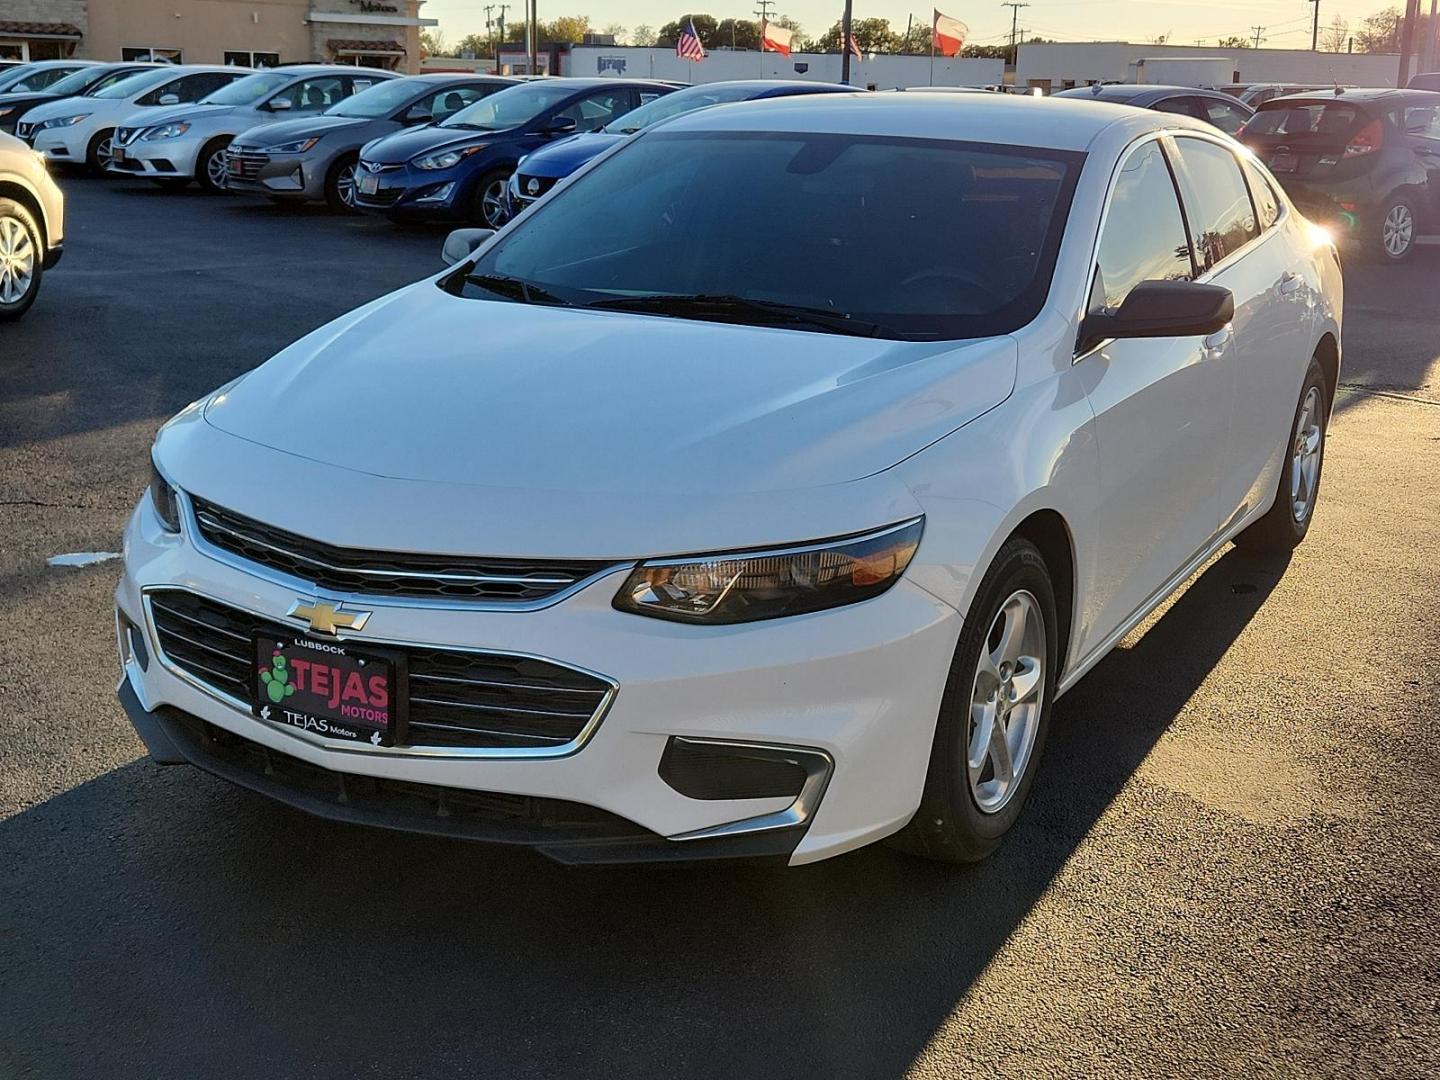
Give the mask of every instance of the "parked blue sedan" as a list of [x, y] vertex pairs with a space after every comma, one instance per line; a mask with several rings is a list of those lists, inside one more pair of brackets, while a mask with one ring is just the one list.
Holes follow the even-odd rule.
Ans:
[[550, 144], [524, 157], [511, 178], [507, 190], [507, 206], [513, 216], [547, 192], [558, 182], [607, 149], [631, 135], [659, 121], [712, 105], [765, 98], [822, 93], [853, 92], [856, 88], [840, 84], [791, 80], [737, 80], [692, 86], [651, 102], [608, 124], [600, 131], [576, 135]]
[[502, 90], [454, 114], [440, 124], [401, 131], [369, 143], [361, 149], [355, 201], [359, 209], [399, 219], [450, 219], [496, 228], [507, 219], [505, 186], [519, 159], [560, 136], [595, 131], [637, 108], [675, 90], [673, 86], [656, 81], [585, 78], [547, 78]]

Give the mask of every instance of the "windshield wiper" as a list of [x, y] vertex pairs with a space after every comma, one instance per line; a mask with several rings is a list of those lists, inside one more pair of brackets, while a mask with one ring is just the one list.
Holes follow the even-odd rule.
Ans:
[[874, 337], [880, 330], [879, 324], [856, 319], [845, 313], [825, 308], [803, 306], [769, 300], [748, 298], [730, 294], [658, 294], [614, 298], [593, 302], [585, 306], [593, 308], [681, 316], [691, 315], [744, 316], [757, 316], [770, 324], [807, 325], [830, 332], [855, 336]]
[[565, 306], [575, 306], [569, 301], [561, 298], [539, 286], [519, 278], [502, 275], [486, 274], [471, 274], [466, 277], [466, 281], [503, 296], [529, 303]]

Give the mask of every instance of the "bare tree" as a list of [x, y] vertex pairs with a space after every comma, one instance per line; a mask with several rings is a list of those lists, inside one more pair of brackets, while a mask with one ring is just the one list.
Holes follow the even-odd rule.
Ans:
[[634, 28], [630, 35], [630, 44], [634, 46], [649, 47], [654, 46], [657, 40], [657, 35], [653, 27], [643, 24]]
[[624, 45], [627, 32], [626, 27], [617, 23], [613, 23], [604, 27], [602, 33], [614, 36], [615, 43]]
[[1337, 14], [1319, 36], [1319, 46], [1321, 50], [1329, 52], [1340, 52], [1345, 50], [1347, 40], [1349, 36], [1349, 21]]

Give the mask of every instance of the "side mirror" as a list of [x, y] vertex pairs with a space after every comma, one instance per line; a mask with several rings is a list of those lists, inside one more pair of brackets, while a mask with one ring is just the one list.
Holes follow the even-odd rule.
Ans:
[[162, 106], [170, 106], [180, 104], [180, 97], [174, 93], [167, 93], [160, 96], [157, 103]]
[[408, 109], [402, 118], [402, 123], [408, 126], [432, 123], [433, 115], [421, 105], [415, 105]]
[[462, 228], [450, 232], [445, 239], [442, 250], [442, 259], [449, 266], [466, 260], [481, 246], [495, 234], [495, 230], [483, 228]]
[[280, 112], [287, 111], [293, 108], [293, 104], [289, 98], [276, 98], [269, 102], [267, 107], [272, 111]]
[[558, 116], [553, 118], [545, 125], [544, 132], [551, 137], [572, 134], [577, 130], [577, 122], [571, 118]]
[[1136, 285], [1114, 313], [1097, 312], [1082, 319], [1079, 336], [1080, 347], [1084, 350], [1105, 339], [1202, 336], [1213, 334], [1226, 326], [1234, 317], [1234, 300], [1231, 291], [1221, 286], [1184, 281], [1150, 280]]

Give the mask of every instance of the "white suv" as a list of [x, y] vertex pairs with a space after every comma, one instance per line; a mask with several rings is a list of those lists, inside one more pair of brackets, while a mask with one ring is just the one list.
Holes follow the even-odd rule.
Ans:
[[44, 159], [16, 138], [0, 133], [0, 321], [18, 319], [33, 303], [40, 287], [43, 272], [59, 262], [63, 249], [63, 195], [47, 173]]

